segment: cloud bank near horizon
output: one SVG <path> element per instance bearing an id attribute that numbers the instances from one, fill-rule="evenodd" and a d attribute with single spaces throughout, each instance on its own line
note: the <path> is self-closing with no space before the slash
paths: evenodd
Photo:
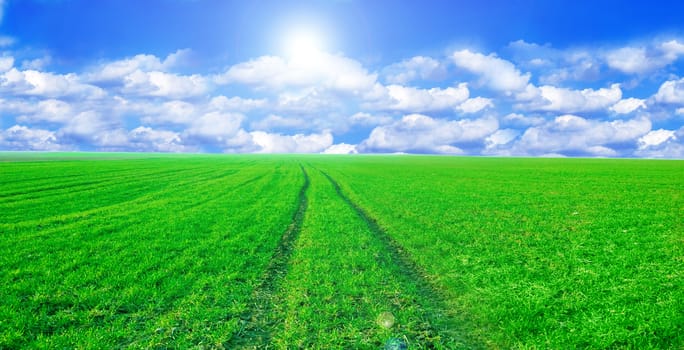
<path id="1" fill-rule="evenodd" d="M 495 52 L 483 52 L 470 48 L 453 49 L 434 57 L 418 55 L 387 64 L 369 64 L 340 53 L 310 52 L 307 58 L 266 55 L 231 64 L 220 70 L 193 72 L 193 50 L 181 49 L 162 57 L 144 53 L 94 62 L 79 71 L 61 72 L 51 69 L 51 57 L 26 57 L 11 39 L 0 48 L 0 150 L 58 151 L 69 150 L 179 152 L 330 153 L 425 153 L 470 155 L 644 157 L 684 158 L 684 77 L 679 69 L 684 58 L 684 39 L 670 38 L 610 47 L 559 48 L 518 40 Z"/>

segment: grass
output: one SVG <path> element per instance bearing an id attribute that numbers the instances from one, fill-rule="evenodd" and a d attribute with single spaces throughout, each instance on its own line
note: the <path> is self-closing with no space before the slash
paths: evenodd
<path id="1" fill-rule="evenodd" d="M 684 161 L 569 159 L 466 158 L 418 156 L 234 156 L 54 153 L 0 153 L 0 337 L 0 348 L 264 348 L 379 348 L 389 341 L 401 341 L 413 348 L 616 348 L 663 349 L 684 347 L 684 196 Z M 378 321 L 389 313 L 395 319 L 391 326 Z"/>
<path id="2" fill-rule="evenodd" d="M 448 294 L 451 308 L 468 315 L 470 331 L 492 348 L 676 348 L 684 345 L 684 239 L 684 223 L 680 217 L 684 209 L 684 163 L 677 161 L 557 159 L 497 159 L 413 157 L 324 160 L 351 198 L 359 203 L 428 273 L 430 281 Z"/>
<path id="3" fill-rule="evenodd" d="M 31 181 L 22 185 L 26 193 L 3 196 L 0 202 L 3 218 L 0 228 L 0 280 L 4 286 L 0 292 L 0 348 L 121 347 L 143 348 L 168 346 L 182 348 L 198 345 L 219 347 L 240 329 L 239 316 L 247 306 L 251 293 L 289 221 L 296 202 L 296 190 L 300 185 L 299 169 L 281 161 L 268 161 L 255 166 L 242 159 L 209 159 L 180 162 L 176 159 L 144 161 L 150 167 L 140 169 L 133 163 L 112 160 L 89 162 L 81 161 L 50 163 L 51 174 L 87 172 L 84 180 L 119 179 L 106 186 L 84 189 L 77 185 L 63 191 L 56 189 L 32 191 Z M 44 167 L 23 162 L 15 167 L 39 177 L 46 175 Z M 132 166 L 140 176 L 133 178 L 126 176 Z M 13 201 L 14 196 L 21 196 L 22 200 Z"/>

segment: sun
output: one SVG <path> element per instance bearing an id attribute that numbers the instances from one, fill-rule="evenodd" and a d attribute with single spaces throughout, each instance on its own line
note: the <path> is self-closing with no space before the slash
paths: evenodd
<path id="1" fill-rule="evenodd" d="M 311 29 L 299 29 L 290 32 L 285 36 L 283 44 L 285 53 L 292 62 L 303 64 L 309 64 L 315 62 L 325 50 L 325 43 L 322 34 L 318 31 Z"/>

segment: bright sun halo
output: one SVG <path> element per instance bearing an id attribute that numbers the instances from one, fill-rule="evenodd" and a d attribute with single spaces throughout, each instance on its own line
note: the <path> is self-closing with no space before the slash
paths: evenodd
<path id="1" fill-rule="evenodd" d="M 301 63 L 310 63 L 316 60 L 316 57 L 322 53 L 323 49 L 323 42 L 321 36 L 313 30 L 299 30 L 291 33 L 286 37 L 284 45 L 287 56 L 292 60 Z"/>

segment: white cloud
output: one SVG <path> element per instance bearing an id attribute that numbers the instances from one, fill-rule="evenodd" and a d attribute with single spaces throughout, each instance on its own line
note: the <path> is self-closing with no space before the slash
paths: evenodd
<path id="1" fill-rule="evenodd" d="M 512 129 L 499 129 L 485 139 L 485 148 L 482 152 L 483 154 L 492 155 L 511 155 L 510 147 L 513 141 L 520 135 L 520 131 Z"/>
<path id="2" fill-rule="evenodd" d="M 287 118 L 279 115 L 271 114 L 265 118 L 250 124 L 250 128 L 257 130 L 266 130 L 270 131 L 278 129 L 287 129 L 291 130 L 302 129 L 309 125 L 306 121 L 300 118 Z"/>
<path id="3" fill-rule="evenodd" d="M 610 109 L 612 111 L 619 114 L 627 114 L 632 112 L 640 108 L 645 110 L 647 107 L 644 99 L 632 98 L 626 98 L 628 99 L 623 99 L 614 104 Z"/>
<path id="4" fill-rule="evenodd" d="M 475 53 L 468 50 L 461 50 L 453 53 L 451 57 L 454 64 L 459 67 L 467 70 L 480 76 L 480 80 L 482 84 L 494 90 L 509 93 L 525 90 L 531 77 L 530 73 L 523 74 L 516 68 L 514 64 L 506 60 L 499 58 L 494 53 L 486 56 L 480 53 Z"/>
<path id="5" fill-rule="evenodd" d="M 645 48 L 623 47 L 609 52 L 606 56 L 606 61 L 609 67 L 627 73 L 643 73 L 650 70 L 664 66 L 666 63 L 656 58 L 651 58 L 647 56 L 647 52 Z"/>
<path id="6" fill-rule="evenodd" d="M 678 104 L 684 104 L 684 78 L 677 80 L 670 80 L 663 83 L 654 97 L 657 102 L 665 103 Z"/>
<path id="7" fill-rule="evenodd" d="M 638 139 L 650 131 L 652 122 L 643 117 L 625 121 L 621 120 L 606 122 L 585 119 L 581 117 L 572 115 L 562 115 L 540 126 L 532 127 L 525 131 L 513 148 L 514 154 L 537 155 L 552 153 L 571 155 L 616 156 L 620 154 L 618 150 L 609 148 L 613 145 L 635 145 Z"/>
<path id="8" fill-rule="evenodd" d="M 65 125 L 58 131 L 58 135 L 62 138 L 68 139 L 74 143 L 85 142 L 93 144 L 98 144 L 98 139 L 109 130 L 117 129 L 116 124 L 114 121 L 105 120 L 97 111 L 84 111 L 69 119 Z"/>
<path id="9" fill-rule="evenodd" d="M 231 143 L 233 138 L 241 131 L 240 126 L 244 118 L 243 114 L 233 113 L 210 112 L 200 117 L 193 121 L 189 128 L 184 131 L 183 137 L 202 143 L 206 143 L 214 145 L 223 145 Z"/>
<path id="10" fill-rule="evenodd" d="M 50 56 L 44 56 L 46 57 L 37 58 L 30 60 L 23 60 L 21 64 L 22 69 L 29 70 L 41 70 L 51 63 L 52 59 Z"/>
<path id="11" fill-rule="evenodd" d="M 455 121 L 436 119 L 420 114 L 413 114 L 402 117 L 404 118 L 391 124 L 377 127 L 372 131 L 369 137 L 359 145 L 362 151 L 401 152 L 423 152 L 456 153 L 461 152 L 456 145 L 467 143 L 482 143 L 486 137 L 495 132 L 498 127 L 498 122 L 492 118 L 487 118 L 471 120 L 466 119 Z"/>
<path id="12" fill-rule="evenodd" d="M 387 91 L 387 98 L 383 100 L 367 105 L 370 107 L 378 109 L 394 110 L 408 112 L 419 112 L 455 109 L 468 99 L 469 95 L 469 91 L 466 83 L 461 83 L 456 87 L 423 89 L 411 87 L 406 87 L 398 85 L 390 85 L 386 87 Z"/>
<path id="13" fill-rule="evenodd" d="M 527 104 L 516 105 L 516 106 L 527 110 L 548 111 L 565 113 L 569 113 L 604 110 L 614 105 L 622 99 L 622 91 L 619 84 L 614 84 L 609 88 L 601 88 L 597 90 L 591 89 L 575 90 L 546 85 L 539 88 L 541 98 Z"/>
<path id="14" fill-rule="evenodd" d="M 98 82 L 119 81 L 123 80 L 128 76 L 137 72 L 167 71 L 171 68 L 184 62 L 190 54 L 190 50 L 186 49 L 181 49 L 167 56 L 163 61 L 153 55 L 145 54 L 141 54 L 128 58 L 105 63 L 94 68 L 92 72 L 86 74 L 86 78 L 90 81 Z"/>
<path id="15" fill-rule="evenodd" d="M 256 59 L 234 65 L 223 74 L 215 77 L 215 81 L 220 84 L 234 83 L 251 85 L 260 88 L 266 88 L 279 90 L 290 87 L 314 87 L 338 91 L 356 95 L 362 95 L 373 89 L 377 79 L 377 75 L 368 73 L 366 69 L 357 61 L 343 56 L 320 52 L 315 60 L 307 60 L 306 64 L 295 60 L 286 60 L 277 56 L 263 56 Z"/>
<path id="16" fill-rule="evenodd" d="M 126 109 L 139 113 L 142 113 L 141 122 L 148 124 L 189 124 L 197 118 L 199 113 L 197 105 L 189 102 L 177 100 L 173 100 L 158 104 L 139 104 L 127 102 Z"/>
<path id="17" fill-rule="evenodd" d="M 680 108 L 679 108 L 674 112 L 678 115 L 684 115 L 684 107 Z"/>
<path id="18" fill-rule="evenodd" d="M 326 149 L 321 153 L 325 154 L 357 154 L 358 152 L 355 145 L 348 144 L 344 143 L 339 143 L 341 144 L 336 144 L 332 145 Z"/>
<path id="19" fill-rule="evenodd" d="M 480 111 L 486 108 L 493 108 L 494 106 L 492 99 L 480 97 L 476 97 L 474 98 L 470 98 L 468 99 L 458 106 L 458 109 L 465 113 L 475 113 Z"/>
<path id="20" fill-rule="evenodd" d="M 147 127 L 140 126 L 130 131 L 127 135 L 129 146 L 134 149 L 140 151 L 169 152 L 180 152 L 195 151 L 196 149 L 188 147 L 182 144 L 183 142 L 179 133 L 165 130 L 157 130 Z"/>
<path id="21" fill-rule="evenodd" d="M 170 54 L 166 57 L 162 63 L 162 69 L 168 70 L 173 68 L 187 64 L 190 60 L 192 56 L 192 50 L 188 49 L 180 49 L 175 52 Z"/>
<path id="22" fill-rule="evenodd" d="M 350 117 L 349 120 L 352 125 L 373 126 L 384 124 L 386 124 L 392 121 L 392 117 L 381 115 L 375 115 L 363 112 L 358 112 Z"/>
<path id="23" fill-rule="evenodd" d="M 684 159 L 684 145 L 681 140 L 684 140 L 684 127 L 682 127 L 678 130 L 674 131 L 661 129 L 652 131 L 645 135 L 639 139 L 639 148 L 635 153 L 636 156 L 653 158 L 675 158 Z"/>
<path id="24" fill-rule="evenodd" d="M 485 139 L 485 143 L 488 148 L 507 144 L 514 140 L 521 133 L 516 130 L 510 129 L 501 129 L 490 135 Z"/>
<path id="25" fill-rule="evenodd" d="M 11 69 L 14 65 L 14 57 L 10 56 L 4 56 L 0 57 L 0 72 L 5 72 Z"/>
<path id="26" fill-rule="evenodd" d="M 542 124 L 547 121 L 543 117 L 537 116 L 526 116 L 521 114 L 515 113 L 511 113 L 503 117 L 504 124 L 520 128 L 520 127 L 524 127 L 535 126 Z"/>
<path id="27" fill-rule="evenodd" d="M 228 97 L 221 95 L 212 98 L 210 102 L 210 107 L 222 111 L 235 111 L 244 112 L 259 108 L 264 108 L 267 104 L 267 99 L 254 99 L 244 98 L 236 96 L 228 98 Z"/>
<path id="28" fill-rule="evenodd" d="M 67 97 L 90 98 L 100 98 L 106 95 L 105 91 L 95 86 L 82 83 L 76 74 L 69 74 L 63 75 L 48 73 L 32 70 L 20 71 L 15 68 L 11 68 L 10 70 L 0 75 L 0 90 L 10 94 L 19 95 L 30 95 L 48 98 Z"/>
<path id="29" fill-rule="evenodd" d="M 642 74 L 659 69 L 671 64 L 684 54 L 684 45 L 675 40 L 671 40 L 658 44 L 654 44 L 648 47 L 625 47 L 616 49 L 608 52 L 605 56 L 606 63 L 609 67 L 622 72 L 630 74 Z"/>
<path id="30" fill-rule="evenodd" d="M 275 106 L 274 106 L 277 111 L 286 112 L 298 112 L 304 114 L 308 114 L 312 113 L 317 114 L 327 110 L 331 110 L 341 108 L 341 99 L 335 96 L 332 96 L 326 93 L 325 89 L 311 88 L 307 88 L 294 91 L 286 91 L 279 94 Z"/>
<path id="31" fill-rule="evenodd" d="M 28 127 L 20 125 L 15 125 L 0 133 L 0 144 L 1 148 L 9 150 L 15 150 L 52 151 L 66 149 L 58 143 L 57 136 L 53 131 L 41 129 L 32 129 Z"/>
<path id="32" fill-rule="evenodd" d="M 162 62 L 154 55 L 140 54 L 130 58 L 110 62 L 96 68 L 96 70 L 87 76 L 88 80 L 93 81 L 110 81 L 123 80 L 125 77 L 138 71 L 142 72 L 162 70 L 163 66 Z"/>
<path id="33" fill-rule="evenodd" d="M 259 147 L 257 153 L 320 153 L 332 146 L 333 142 L 333 137 L 331 133 L 326 131 L 318 134 L 306 134 L 287 135 L 277 134 L 260 131 L 255 131 L 250 133 L 253 143 Z"/>
<path id="34" fill-rule="evenodd" d="M 393 64 L 383 69 L 386 81 L 392 84 L 405 84 L 412 81 L 419 80 L 434 80 L 443 77 L 446 73 L 445 67 L 438 61 L 430 57 L 420 56 L 415 56 L 408 60 Z"/>
<path id="35" fill-rule="evenodd" d="M 202 95 L 208 92 L 209 88 L 208 83 L 204 77 L 196 74 L 187 76 L 172 74 L 159 71 L 145 72 L 138 70 L 124 77 L 124 86 L 122 90 L 125 94 L 140 96 L 162 97 L 173 98 L 187 98 Z"/>
<path id="36" fill-rule="evenodd" d="M 644 149 L 650 147 L 657 146 L 669 140 L 676 140 L 675 131 L 671 130 L 659 129 L 657 130 L 653 130 L 638 139 L 639 149 Z"/>
<path id="37" fill-rule="evenodd" d="M 74 112 L 72 106 L 68 103 L 60 100 L 52 99 L 46 99 L 48 100 L 43 100 L 37 103 L 30 113 L 18 117 L 17 121 L 24 123 L 36 123 L 41 121 L 55 123 L 65 123 L 69 121 L 72 116 L 73 118 Z"/>
<path id="38" fill-rule="evenodd" d="M 601 63 L 593 53 L 586 50 L 575 49 L 559 50 L 552 47 L 548 44 L 544 45 L 540 45 L 519 40 L 509 44 L 507 48 L 511 50 L 515 61 L 522 67 L 533 70 L 538 77 L 540 83 L 546 85 L 558 85 L 565 81 L 589 81 L 594 80 L 599 76 Z"/>

